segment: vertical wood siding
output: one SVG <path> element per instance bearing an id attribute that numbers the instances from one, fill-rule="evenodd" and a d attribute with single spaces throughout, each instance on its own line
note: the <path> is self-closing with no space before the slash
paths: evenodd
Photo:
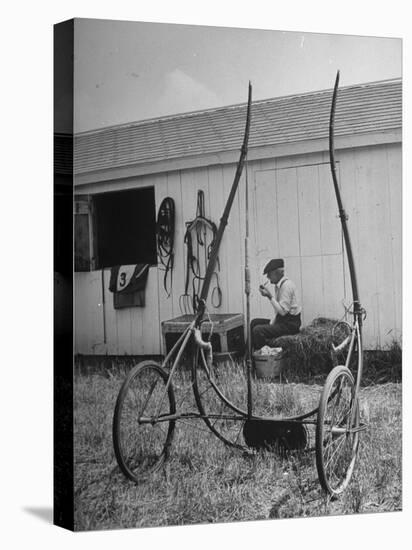
<path id="1" fill-rule="evenodd" d="M 369 347 L 389 345 L 393 338 L 400 339 L 402 334 L 402 306 L 401 299 L 402 277 L 401 241 L 402 221 L 402 208 L 401 149 L 399 145 L 386 145 L 388 146 L 369 147 L 353 150 L 346 155 L 340 155 L 341 161 L 340 165 L 342 188 L 349 216 L 349 226 L 353 240 L 353 245 L 358 273 L 360 297 L 368 315 L 365 325 L 365 341 Z M 346 285 L 349 291 L 349 276 L 347 268 L 345 274 Z"/>
<path id="2" fill-rule="evenodd" d="M 303 304 L 303 323 L 308 323 L 314 318 L 320 316 L 336 317 L 340 314 L 338 297 L 343 298 L 344 291 L 342 267 L 342 244 L 339 226 L 336 217 L 335 208 L 330 208 L 333 198 L 333 186 L 325 185 L 329 168 L 326 164 L 311 164 L 258 171 L 255 180 L 256 212 L 256 230 L 255 239 L 257 278 L 254 287 L 256 288 L 265 264 L 271 257 L 281 257 L 285 259 L 286 275 L 295 282 Z M 259 312 L 272 315 L 272 308 L 256 294 L 255 301 L 261 301 Z"/>
<path id="3" fill-rule="evenodd" d="M 296 283 L 303 305 L 303 322 L 308 323 L 316 316 L 340 318 L 343 313 L 342 300 L 351 301 L 350 282 L 332 183 L 326 153 L 252 162 L 248 164 L 251 284 L 251 316 L 272 316 L 272 309 L 256 289 L 263 280 L 262 269 L 271 257 L 285 257 L 287 275 Z M 136 187 L 155 186 L 156 213 L 164 197 L 169 196 L 175 200 L 176 212 L 175 257 L 172 294 L 168 299 L 163 286 L 164 271 L 157 267 L 150 267 L 146 292 L 146 308 L 113 309 L 113 296 L 108 290 L 110 269 L 104 271 L 104 305 L 101 272 L 75 273 L 75 324 L 76 352 L 87 354 L 157 354 L 162 352 L 161 321 L 180 315 L 179 298 L 183 293 L 186 269 L 186 252 L 183 242 L 186 222 L 195 218 L 198 189 L 204 190 L 206 216 L 218 225 L 234 176 L 235 164 L 160 174 L 136 179 Z M 368 313 L 365 329 L 366 346 L 384 345 L 401 336 L 401 151 L 399 145 L 385 145 L 338 151 L 339 177 L 345 207 L 349 217 L 349 226 L 358 273 L 361 300 Z M 219 280 L 223 295 L 221 308 L 214 308 L 209 299 L 209 311 L 229 313 L 244 312 L 245 170 L 241 180 L 221 246 Z M 105 316 L 106 342 L 104 336 L 103 312 Z"/>

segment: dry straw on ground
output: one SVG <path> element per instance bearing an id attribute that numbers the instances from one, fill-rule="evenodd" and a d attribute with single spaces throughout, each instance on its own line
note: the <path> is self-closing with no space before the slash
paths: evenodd
<path id="1" fill-rule="evenodd" d="M 305 381 L 309 383 L 314 381 L 321 382 L 334 366 L 345 363 L 345 353 L 337 354 L 332 354 L 332 344 L 340 343 L 338 331 L 334 333 L 333 329 L 338 320 L 320 317 L 315 319 L 308 325 L 303 327 L 298 335 L 281 337 L 276 339 L 273 344 L 282 348 L 286 352 L 287 360 L 286 376 L 289 381 Z M 399 342 L 394 340 L 389 346 L 369 351 L 364 354 L 364 367 L 363 380 L 364 384 L 389 382 L 401 380 L 402 351 Z M 350 368 L 356 369 L 357 356 L 355 352 Z"/>

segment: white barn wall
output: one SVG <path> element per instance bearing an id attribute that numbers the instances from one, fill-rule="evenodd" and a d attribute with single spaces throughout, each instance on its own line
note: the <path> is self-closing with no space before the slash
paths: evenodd
<path id="1" fill-rule="evenodd" d="M 297 285 L 302 295 L 305 324 L 317 316 L 339 317 L 343 311 L 341 299 L 350 300 L 351 292 L 345 257 L 342 252 L 340 224 L 325 152 L 272 159 L 250 161 L 247 168 L 250 197 L 250 258 L 252 281 L 251 316 L 271 316 L 271 307 L 257 292 L 263 266 L 270 257 L 285 256 L 287 272 Z M 86 354 L 161 354 L 161 321 L 180 315 L 179 298 L 184 292 L 186 251 L 183 242 L 185 222 L 195 218 L 197 193 L 200 188 L 204 191 L 206 216 L 218 225 L 234 177 L 235 163 L 177 171 L 101 183 L 105 190 L 154 186 L 157 212 L 163 198 L 170 195 L 176 202 L 175 258 L 172 295 L 168 299 L 163 288 L 163 272 L 156 267 L 150 267 L 146 293 L 146 308 L 113 309 L 113 296 L 108 289 L 110 274 L 109 269 L 105 270 L 104 308 L 102 302 L 101 271 L 75 274 L 75 322 L 76 352 Z M 340 150 L 337 154 L 343 199 L 348 215 L 358 275 L 361 300 L 368 313 L 365 329 L 365 347 L 388 344 L 393 336 L 399 337 L 401 329 L 401 150 L 399 144 Z M 215 309 L 209 304 L 210 312 L 245 312 L 244 295 L 245 175 L 244 171 L 223 239 L 219 256 L 221 267 L 219 275 L 223 298 L 221 309 Z M 105 314 L 106 338 L 103 329 L 103 309 Z M 97 183 L 92 192 L 101 192 Z"/>
<path id="2" fill-rule="evenodd" d="M 255 233 L 254 237 L 255 261 L 255 281 L 253 286 L 256 290 L 258 283 L 262 278 L 262 269 L 270 258 L 276 256 L 285 258 L 287 275 L 295 281 L 304 306 L 303 313 L 304 324 L 319 316 L 335 317 L 339 315 L 336 303 L 336 295 L 343 295 L 342 248 L 339 224 L 335 218 L 334 211 L 336 202 L 333 195 L 333 188 L 328 181 L 325 187 L 325 181 L 329 176 L 329 168 L 318 154 L 304 157 L 284 159 L 278 163 L 261 163 L 261 168 L 255 172 Z M 272 308 L 255 290 L 254 303 L 259 308 L 256 312 L 269 317 L 272 313 Z"/>
<path id="3" fill-rule="evenodd" d="M 368 315 L 365 324 L 365 341 L 367 346 L 373 347 L 390 343 L 392 338 L 400 339 L 402 330 L 402 305 L 401 301 L 402 273 L 401 245 L 402 211 L 401 149 L 398 144 L 376 146 L 344 151 L 339 156 L 343 198 L 349 217 L 349 227 L 352 238 L 358 276 L 360 297 Z M 350 297 L 350 280 L 347 268 L 345 278 L 348 297 Z"/>

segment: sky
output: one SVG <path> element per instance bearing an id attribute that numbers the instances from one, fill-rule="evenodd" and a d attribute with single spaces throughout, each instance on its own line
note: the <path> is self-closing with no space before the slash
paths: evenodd
<path id="1" fill-rule="evenodd" d="M 129 122 L 246 102 L 248 80 L 252 80 L 254 100 L 264 99 L 328 88 L 332 88 L 337 68 L 341 73 L 340 86 L 401 77 L 401 39 L 385 38 L 235 28 L 90 19 L 75 19 L 75 131 L 80 132 Z"/>

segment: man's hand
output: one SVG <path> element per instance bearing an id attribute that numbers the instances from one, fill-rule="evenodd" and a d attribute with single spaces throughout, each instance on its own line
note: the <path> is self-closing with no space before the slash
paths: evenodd
<path id="1" fill-rule="evenodd" d="M 270 299 L 272 298 L 272 294 L 271 293 L 265 286 L 261 285 L 259 286 L 259 290 L 262 296 Z"/>

